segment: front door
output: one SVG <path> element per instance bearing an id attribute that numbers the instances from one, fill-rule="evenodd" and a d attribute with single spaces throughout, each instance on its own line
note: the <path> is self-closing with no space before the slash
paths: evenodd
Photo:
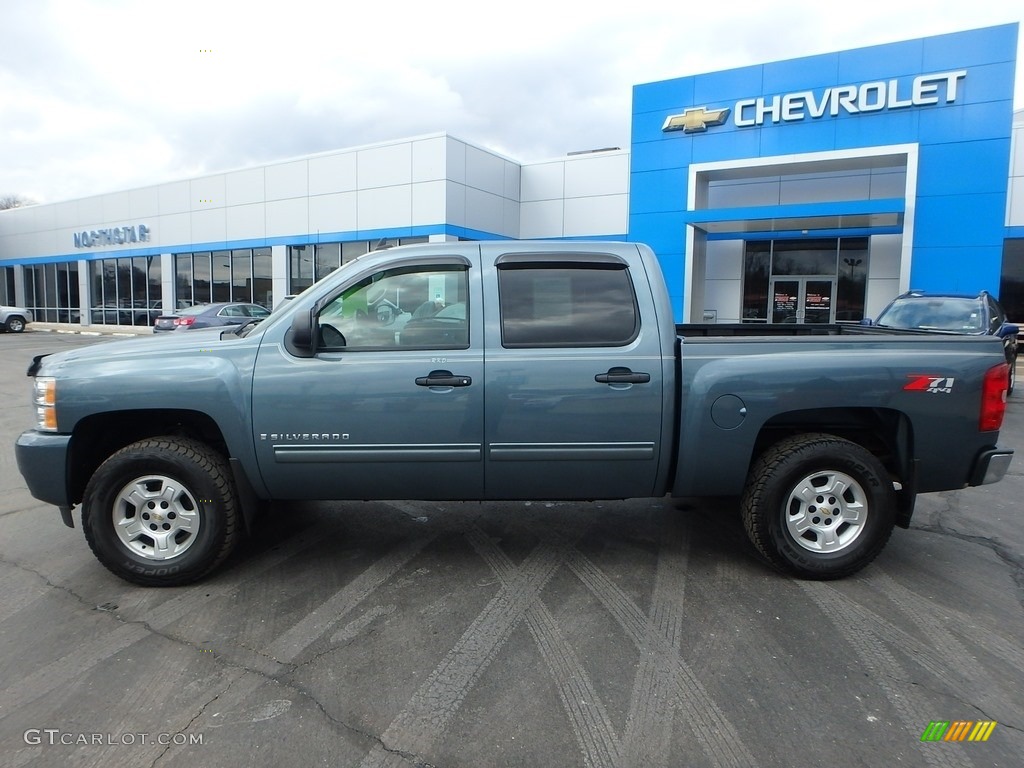
<path id="1" fill-rule="evenodd" d="M 793 277 L 771 279 L 770 290 L 770 310 L 772 323 L 833 323 L 833 308 L 836 282 L 834 278 Z"/>
<path id="2" fill-rule="evenodd" d="M 312 358 L 293 353 L 284 342 L 263 341 L 257 358 L 252 400 L 254 443 L 263 480 L 274 498 L 337 499 L 420 499 L 479 498 L 483 492 L 483 330 L 473 319 L 482 306 L 478 261 L 452 255 L 450 262 L 436 256 L 423 263 L 405 263 L 357 273 L 328 299 L 317 315 L 318 349 Z"/>

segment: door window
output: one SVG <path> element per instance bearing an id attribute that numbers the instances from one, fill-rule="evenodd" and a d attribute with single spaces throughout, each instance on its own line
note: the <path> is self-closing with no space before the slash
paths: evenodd
<path id="1" fill-rule="evenodd" d="M 464 349 L 469 347 L 468 300 L 468 274 L 465 265 L 406 267 L 384 270 L 374 274 L 345 289 L 319 312 L 319 349 L 355 351 L 396 348 L 417 349 Z"/>
<path id="2" fill-rule="evenodd" d="M 638 332 L 638 314 L 635 296 L 627 268 L 615 265 L 545 266 L 541 263 L 509 265 L 498 270 L 502 335 L 502 345 L 507 348 L 528 347 L 567 347 L 620 346 L 633 342 Z"/>

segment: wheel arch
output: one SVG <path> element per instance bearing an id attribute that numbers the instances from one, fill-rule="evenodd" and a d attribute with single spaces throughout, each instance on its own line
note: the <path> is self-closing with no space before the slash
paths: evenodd
<path id="1" fill-rule="evenodd" d="M 206 444 L 228 459 L 231 455 L 223 433 L 214 419 L 204 412 L 180 409 L 139 409 L 95 414 L 81 419 L 75 426 L 69 446 L 68 472 L 69 496 L 74 504 L 80 502 L 89 479 L 100 465 L 118 450 L 143 439 L 167 435 L 193 438 Z"/>
<path id="2" fill-rule="evenodd" d="M 842 438 L 859 445 L 879 459 L 896 485 L 897 507 L 896 525 L 907 529 L 912 515 L 916 496 L 916 468 L 913 427 L 911 420 L 905 413 L 894 409 L 878 408 L 816 408 L 788 412 L 776 415 L 763 424 L 755 441 L 748 470 L 765 451 L 785 438 L 808 433 L 822 433 Z"/>

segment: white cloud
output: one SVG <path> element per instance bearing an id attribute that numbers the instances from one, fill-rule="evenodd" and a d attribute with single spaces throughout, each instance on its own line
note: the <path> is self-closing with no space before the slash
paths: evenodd
<path id="1" fill-rule="evenodd" d="M 445 2 L 325 3 L 303 0 L 279 3 L 214 0 L 54 0 L 8 5 L 0 31 L 0 190 L 50 201 L 114 190 L 303 154 L 444 130 L 523 160 L 540 159 L 577 149 L 628 145 L 631 87 L 638 83 L 1020 20 L 1024 13 L 1017 3 L 893 2 L 863 1 L 846 9 L 805 0 L 772 3 L 723 0 L 698 6 L 662 0 L 641 0 L 609 7 L 570 0 L 528 0 L 502 5 L 455 0 Z M 1024 106 L 1024 77 L 1017 77 L 1017 108 Z"/>

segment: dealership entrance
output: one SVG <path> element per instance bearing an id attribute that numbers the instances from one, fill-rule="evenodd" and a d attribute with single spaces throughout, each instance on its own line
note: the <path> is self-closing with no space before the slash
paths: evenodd
<path id="1" fill-rule="evenodd" d="M 835 278 L 772 278 L 770 283 L 771 323 L 830 323 L 834 321 L 832 312 L 834 304 L 836 282 Z"/>
<path id="2" fill-rule="evenodd" d="M 869 237 L 836 237 L 746 241 L 744 245 L 742 302 L 742 323 L 818 323 L 855 322 L 864 317 L 868 268 Z"/>

